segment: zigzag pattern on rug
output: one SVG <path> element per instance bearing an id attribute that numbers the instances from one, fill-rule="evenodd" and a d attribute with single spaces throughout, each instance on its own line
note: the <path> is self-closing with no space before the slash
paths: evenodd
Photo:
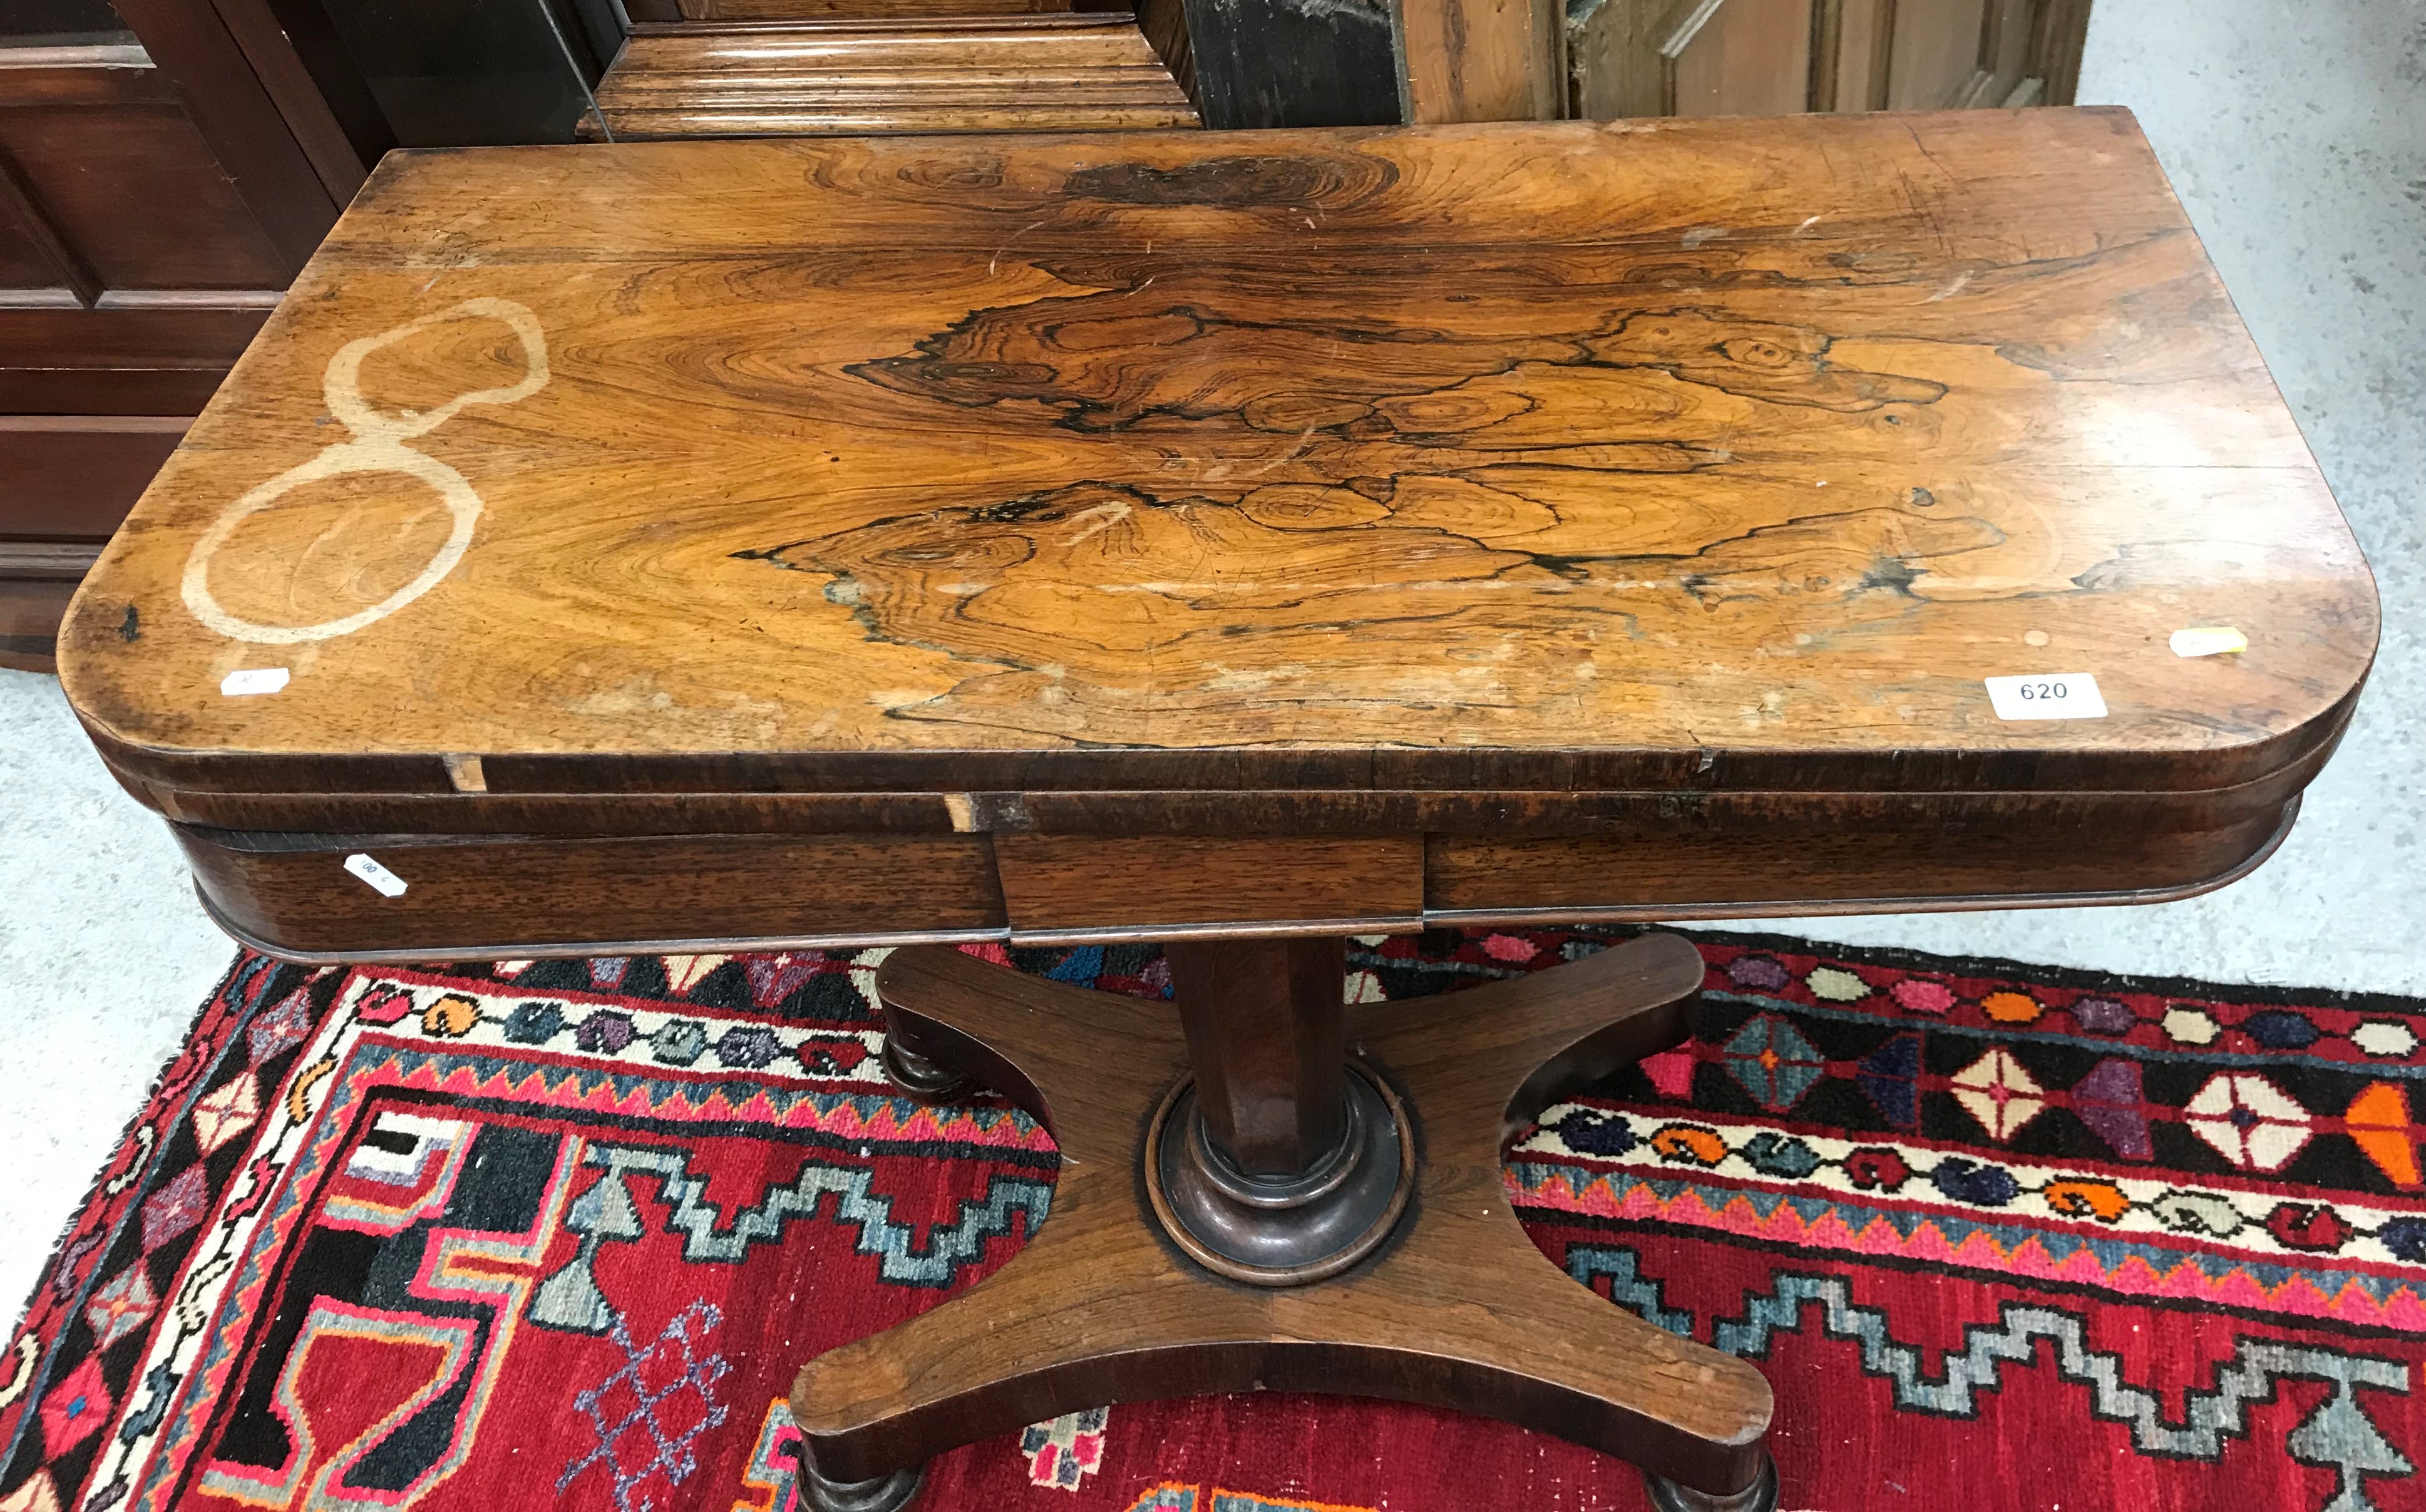
<path id="1" fill-rule="evenodd" d="M 2050 1341 L 2059 1377 L 2089 1388 L 2095 1416 L 2129 1425 L 2136 1449 L 2152 1455 L 2216 1460 L 2226 1439 L 2247 1436 L 2247 1406 L 2272 1402 L 2283 1379 L 2321 1380 L 2335 1388 L 2286 1439 L 2293 1461 L 2337 1471 L 2340 1487 L 2321 1512 L 2378 1512 L 2364 1488 L 2362 1476 L 2407 1477 L 2416 1467 L 2380 1433 L 2355 1393 L 2358 1387 L 2408 1393 L 2409 1367 L 2399 1361 L 2244 1337 L 2237 1340 L 2233 1360 L 2219 1370 L 2212 1390 L 2188 1390 L 2182 1423 L 2168 1423 L 2160 1396 L 2124 1381 L 2121 1357 L 2088 1347 L 2084 1319 L 2057 1307 L 2006 1303 L 1998 1325 L 1966 1327 L 1964 1349 L 1945 1351 L 1933 1370 L 1922 1350 L 1894 1341 L 1884 1310 L 1857 1306 L 1843 1276 L 1778 1273 L 1769 1294 L 1748 1293 L 1742 1318 L 1713 1320 L 1709 1341 L 1719 1349 L 1748 1358 L 1765 1358 L 1776 1334 L 1801 1332 L 1807 1305 L 1818 1304 L 1826 1335 L 1858 1341 L 1863 1373 L 1890 1382 L 1900 1409 L 1965 1420 L 1977 1416 L 1979 1393 L 2000 1390 L 2003 1365 L 2034 1363 L 2039 1340 Z M 1611 1298 L 1671 1333 L 1691 1339 L 1697 1320 L 1690 1310 L 1667 1308 L 1659 1284 L 1641 1275 L 1637 1252 L 1619 1246 L 1577 1244 L 1566 1253 L 1568 1273 L 1582 1285 L 1607 1276 Z"/>
<path id="2" fill-rule="evenodd" d="M 577 1255 L 542 1282 L 533 1298 L 528 1317 L 541 1326 L 574 1332 L 605 1333 L 617 1316 L 593 1279 L 595 1260 L 603 1244 L 638 1240 L 646 1230 L 628 1181 L 633 1176 L 655 1176 L 667 1209 L 666 1233 L 682 1235 L 686 1262 L 738 1264 L 752 1244 L 778 1243 L 790 1221 L 814 1216 L 826 1195 L 833 1195 L 834 1222 L 856 1227 L 858 1253 L 876 1257 L 886 1282 L 940 1289 L 949 1286 L 964 1266 L 982 1258 L 988 1241 L 1012 1232 L 1011 1214 L 1023 1213 L 1028 1233 L 1045 1221 L 1053 1190 L 1051 1182 L 997 1173 L 990 1177 L 985 1201 L 963 1201 L 957 1223 L 930 1226 L 924 1252 L 915 1249 L 915 1226 L 892 1221 L 892 1199 L 871 1193 L 872 1172 L 804 1161 L 793 1183 L 768 1188 L 757 1204 L 737 1211 L 727 1226 L 717 1204 L 705 1197 L 706 1178 L 690 1173 L 690 1152 L 677 1149 L 591 1143 L 583 1155 L 584 1163 L 604 1168 L 606 1174 L 573 1203 L 565 1227 L 583 1237 Z"/>

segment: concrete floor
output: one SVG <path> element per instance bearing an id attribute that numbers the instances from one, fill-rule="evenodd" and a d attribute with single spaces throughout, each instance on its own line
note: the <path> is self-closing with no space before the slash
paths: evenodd
<path id="1" fill-rule="evenodd" d="M 2132 106 L 2162 158 L 2353 524 L 2382 584 L 2387 626 L 2372 684 L 2341 753 L 2312 790 L 2301 824 L 2278 856 L 2246 882 L 2202 899 L 2156 908 L 1762 921 L 1739 927 L 1794 931 L 1830 939 L 2152 973 L 2426 993 L 2426 957 L 2407 936 L 2426 917 L 2416 796 L 2426 783 L 2418 708 L 2426 706 L 2426 554 L 2417 494 L 2426 469 L 2426 7 L 2416 0 L 2347 0 L 2300 7 L 2274 0 L 2103 0 L 2094 14 L 2079 98 Z M 69 716 L 55 680 L 0 671 L 0 1306 L 25 1295 L 57 1232 L 233 951 L 200 913 L 166 831 L 108 781 Z"/>

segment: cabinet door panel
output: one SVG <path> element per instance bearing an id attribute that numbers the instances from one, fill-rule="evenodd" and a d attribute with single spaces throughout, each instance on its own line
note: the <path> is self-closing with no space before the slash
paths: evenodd
<path id="1" fill-rule="evenodd" d="M 1808 109 L 1812 0 L 1722 0 L 1687 38 L 1674 39 L 1662 48 L 1671 57 L 1673 114 L 1687 117 L 1796 114 Z"/>
<path id="2" fill-rule="evenodd" d="M 1571 0 L 1566 32 L 1570 117 L 1593 120 L 1645 116 L 1768 115 L 1812 110 L 1916 110 L 2071 103 L 2092 0 Z"/>
<path id="3" fill-rule="evenodd" d="M 1942 109 L 1956 105 L 1971 86 L 1979 66 L 1988 0 L 1895 0 L 1887 108 L 1901 110 Z"/>
<path id="4" fill-rule="evenodd" d="M 57 103 L 19 89 L 37 70 L 18 69 L 0 73 L 0 151 L 11 159 L 51 224 L 108 289 L 282 288 L 290 271 L 179 106 L 146 97 L 151 91 L 129 86 L 126 100 Z M 60 71 L 107 74 L 142 73 L 149 69 Z"/>
<path id="5" fill-rule="evenodd" d="M 1567 35 L 1570 73 L 1570 114 L 1578 117 L 1776 115 L 1810 110 L 1815 0 L 1603 0 L 1594 8 L 1571 10 Z"/>

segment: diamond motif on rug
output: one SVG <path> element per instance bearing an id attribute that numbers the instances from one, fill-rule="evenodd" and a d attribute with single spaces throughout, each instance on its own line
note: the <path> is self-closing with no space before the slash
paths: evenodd
<path id="1" fill-rule="evenodd" d="M 1770 1111 L 1783 1111 L 1793 1106 L 1825 1072 L 1825 1062 L 1807 1038 L 1778 1016 L 1763 1014 L 1746 1022 L 1725 1045 L 1722 1053 L 1727 1069 L 1755 1099 Z"/>
<path id="2" fill-rule="evenodd" d="M 85 1318 L 95 1335 L 95 1350 L 105 1350 L 126 1334 L 150 1319 L 158 1305 L 145 1267 L 139 1260 L 95 1291 L 85 1309 Z"/>
<path id="3" fill-rule="evenodd" d="M 2005 1143 L 2045 1109 L 2044 1089 L 2008 1049 L 1998 1045 L 1949 1079 L 1952 1096 L 1980 1124 L 1992 1139 Z"/>
<path id="4" fill-rule="evenodd" d="M 260 1111 L 253 1076 L 249 1073 L 241 1074 L 196 1101 L 191 1119 L 198 1144 L 205 1155 L 256 1124 Z"/>
<path id="5" fill-rule="evenodd" d="M 2193 1131 L 2235 1164 L 2260 1173 L 2282 1169 L 2309 1142 L 2312 1122 L 2306 1111 L 2262 1075 L 2234 1072 L 2212 1076 L 2184 1106 L 2185 1120 Z"/>
<path id="6" fill-rule="evenodd" d="M 94 1355 L 45 1396 L 40 1412 L 44 1447 L 51 1455 L 62 1455 L 100 1429 L 115 1406 L 101 1371 L 101 1357 Z"/>
<path id="7" fill-rule="evenodd" d="M 624 1362 L 605 1379 L 576 1395 L 574 1406 L 589 1422 L 596 1443 L 568 1465 L 555 1484 L 559 1495 L 590 1466 L 603 1464 L 611 1477 L 611 1494 L 619 1512 L 652 1512 L 657 1504 L 645 1488 L 659 1476 L 670 1486 L 681 1486 L 698 1469 L 695 1443 L 702 1434 L 723 1423 L 729 1412 L 713 1390 L 732 1370 L 721 1354 L 700 1354 L 697 1346 L 723 1321 L 721 1311 L 712 1303 L 693 1301 L 675 1315 L 648 1347 L 636 1347 L 620 1315 L 608 1334 Z M 674 1361 L 671 1351 L 679 1354 L 680 1368 L 668 1373 Z"/>
<path id="8" fill-rule="evenodd" d="M 199 1225 L 205 1214 L 211 1195 L 202 1165 L 190 1166 L 145 1201 L 142 1208 L 143 1250 L 148 1254 L 174 1241 Z"/>

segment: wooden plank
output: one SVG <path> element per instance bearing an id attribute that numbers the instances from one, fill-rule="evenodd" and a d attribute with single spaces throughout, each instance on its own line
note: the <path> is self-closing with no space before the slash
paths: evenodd
<path id="1" fill-rule="evenodd" d="M 855 20 L 762 25 L 687 24 L 639 28 L 597 90 L 600 108 L 618 140 L 652 138 L 1034 130 L 1110 130 L 1194 125 L 1195 109 L 1144 35 L 1125 12 L 1084 15 L 991 17 L 970 22 Z"/>
<path id="2" fill-rule="evenodd" d="M 1551 120 L 1562 115 L 1566 90 L 1563 55 L 1564 8 L 1556 0 L 1396 0 L 1401 67 L 1403 120 L 1411 124 Z"/>
<path id="3" fill-rule="evenodd" d="M 1071 837 L 1005 834 L 994 837 L 1005 904 L 1014 937 L 1047 932 L 1120 932 L 1143 927 L 1260 920 L 1411 920 L 1420 914 L 1423 898 L 1423 849 L 1418 837 Z"/>

